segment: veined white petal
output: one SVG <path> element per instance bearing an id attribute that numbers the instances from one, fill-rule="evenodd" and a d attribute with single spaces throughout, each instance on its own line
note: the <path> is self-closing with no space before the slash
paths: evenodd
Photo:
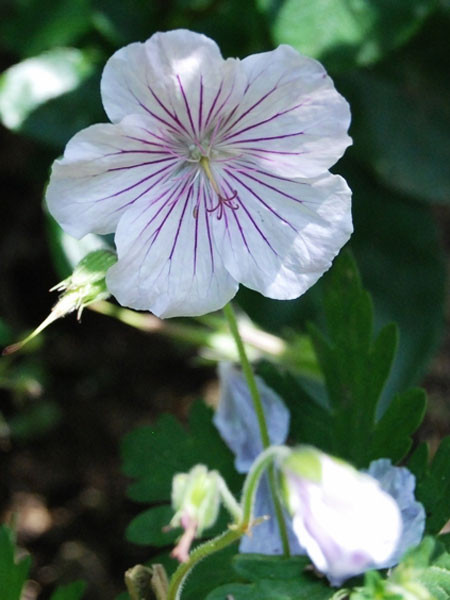
<path id="1" fill-rule="evenodd" d="M 180 159 L 170 142 L 156 135 L 149 133 L 149 125 L 144 117 L 126 117 L 119 125 L 105 124 L 94 125 L 76 134 L 67 145 L 63 158 L 55 161 L 46 195 L 49 211 L 65 230 L 75 237 L 80 238 L 89 233 L 109 233 L 114 231 L 123 212 L 161 183 L 176 169 Z"/>
<path id="2" fill-rule="evenodd" d="M 240 207 L 236 210 L 225 208 L 224 218 L 213 223 L 218 243 L 226 268 L 236 280 L 268 297 L 279 299 L 292 299 L 302 294 L 329 268 L 334 257 L 349 238 L 352 231 L 352 225 L 350 208 L 351 193 L 343 178 L 328 173 L 313 180 L 289 180 L 256 170 L 235 166 L 222 169 L 222 188 L 237 195 L 233 202 Z"/>
<path id="3" fill-rule="evenodd" d="M 241 64 L 248 78 L 247 90 L 237 110 L 222 126 L 217 142 L 218 147 L 233 153 L 250 157 L 263 168 L 286 177 L 316 177 L 328 169 L 340 158 L 351 141 L 347 133 L 350 122 L 350 110 L 347 102 L 335 89 L 333 83 L 319 62 L 301 55 L 289 46 L 281 46 L 274 51 L 253 55 L 244 59 Z"/>
<path id="4" fill-rule="evenodd" d="M 228 273 L 216 248 L 210 226 L 210 217 L 205 208 L 205 190 L 200 177 L 192 183 L 187 177 L 178 180 L 163 186 L 158 191 L 152 191 L 146 199 L 129 208 L 119 221 L 115 238 L 119 260 L 107 273 L 107 287 L 121 304 L 137 309 L 150 310 L 159 317 L 200 315 L 222 308 L 237 292 L 238 284 Z"/>
<path id="5" fill-rule="evenodd" d="M 144 43 L 135 43 L 119 50 L 108 61 L 103 72 L 101 88 L 104 107 L 110 119 L 115 123 L 128 114 L 136 113 L 151 116 L 157 124 L 193 143 L 198 142 L 208 128 L 214 130 L 214 117 L 223 107 L 232 105 L 240 99 L 245 89 L 246 78 L 235 59 L 224 61 L 215 42 L 203 35 L 185 30 L 177 30 L 169 32 L 156 34 Z"/>

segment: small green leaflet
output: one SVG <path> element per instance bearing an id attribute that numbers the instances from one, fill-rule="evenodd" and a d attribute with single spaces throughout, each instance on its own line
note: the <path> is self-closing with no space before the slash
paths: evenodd
<path id="1" fill-rule="evenodd" d="M 14 535 L 13 531 L 4 524 L 0 528 L 0 589 L 2 593 L 2 600 L 20 600 L 23 586 L 28 577 L 31 564 L 31 557 L 27 556 L 19 560 L 16 559 L 16 553 Z"/>
<path id="2" fill-rule="evenodd" d="M 31 556 L 27 556 L 19 560 L 16 559 L 16 553 L 14 533 L 9 527 L 3 524 L 0 528 L 0 584 L 1 600 L 21 600 L 23 587 L 28 578 L 31 564 Z M 58 587 L 52 595 L 50 600 L 81 600 L 86 586 L 84 582 L 78 581 L 69 584 L 65 586 Z"/>
<path id="3" fill-rule="evenodd" d="M 378 572 L 370 572 L 366 574 L 364 586 L 339 597 L 354 600 L 446 600 L 450 597 L 450 556 L 438 538 L 426 537 L 418 547 L 408 553 L 402 561 L 387 578 L 383 579 Z"/>

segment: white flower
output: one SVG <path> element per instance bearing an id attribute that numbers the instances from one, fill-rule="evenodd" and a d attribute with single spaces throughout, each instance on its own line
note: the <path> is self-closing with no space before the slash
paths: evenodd
<path id="1" fill-rule="evenodd" d="M 325 573 L 333 585 L 339 585 L 346 579 L 386 563 L 396 550 L 402 529 L 402 522 L 399 509 L 394 499 L 382 490 L 378 482 L 367 474 L 361 473 L 349 465 L 310 447 L 300 447 L 292 452 L 282 466 L 287 504 L 293 517 L 293 528 L 300 544 L 306 551 L 317 569 Z"/>
<path id="2" fill-rule="evenodd" d="M 236 294 L 239 282 L 271 298 L 292 299 L 304 293 L 330 266 L 332 259 L 351 235 L 350 191 L 343 179 L 328 172 L 350 143 L 347 131 L 350 119 L 349 107 L 318 62 L 300 55 L 288 45 L 243 59 L 223 59 L 216 44 L 203 35 L 183 30 L 154 34 L 146 43 L 134 43 L 114 53 L 104 69 L 101 87 L 104 109 L 113 123 L 94 125 L 78 133 L 68 144 L 63 158 L 54 164 L 46 198 L 51 213 L 68 233 L 79 238 L 90 232 L 103 234 L 114 232 L 119 262 L 108 271 L 107 284 L 120 303 L 138 309 L 149 309 L 159 316 L 198 315 L 220 308 Z"/>

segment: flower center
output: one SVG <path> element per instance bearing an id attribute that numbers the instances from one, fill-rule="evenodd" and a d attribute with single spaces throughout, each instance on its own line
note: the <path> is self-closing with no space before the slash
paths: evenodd
<path id="1" fill-rule="evenodd" d="M 210 208 L 206 208 L 207 212 L 217 212 L 217 219 L 220 220 L 224 213 L 224 207 L 227 207 L 233 210 L 237 210 L 239 207 L 239 203 L 233 202 L 237 197 L 237 192 L 235 189 L 231 196 L 227 197 L 222 194 L 211 170 L 209 158 L 203 154 L 199 159 L 199 163 L 211 185 L 218 199 L 217 205 Z M 194 207 L 194 218 L 197 218 L 198 208 Z"/>

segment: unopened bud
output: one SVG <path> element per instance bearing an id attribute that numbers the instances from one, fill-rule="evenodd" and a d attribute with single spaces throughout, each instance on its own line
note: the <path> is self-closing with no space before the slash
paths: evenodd
<path id="1" fill-rule="evenodd" d="M 74 269 L 73 274 L 49 290 L 62 292 L 58 301 L 47 318 L 25 339 L 4 349 L 2 354 L 10 354 L 18 350 L 44 330 L 48 325 L 72 312 L 77 311 L 77 317 L 80 318 L 83 308 L 95 302 L 107 299 L 110 295 L 105 282 L 106 271 L 117 261 L 116 253 L 103 249 L 91 252 L 82 259 Z"/>
<path id="2" fill-rule="evenodd" d="M 220 485 L 220 475 L 215 471 L 208 471 L 204 465 L 196 465 L 189 472 L 175 475 L 172 484 L 172 506 L 176 512 L 170 523 L 170 527 L 181 527 L 185 530 L 177 545 L 172 552 L 172 556 L 183 562 L 187 561 L 190 547 L 195 537 L 199 537 L 205 529 L 211 527 L 217 520 L 221 500 Z"/>

